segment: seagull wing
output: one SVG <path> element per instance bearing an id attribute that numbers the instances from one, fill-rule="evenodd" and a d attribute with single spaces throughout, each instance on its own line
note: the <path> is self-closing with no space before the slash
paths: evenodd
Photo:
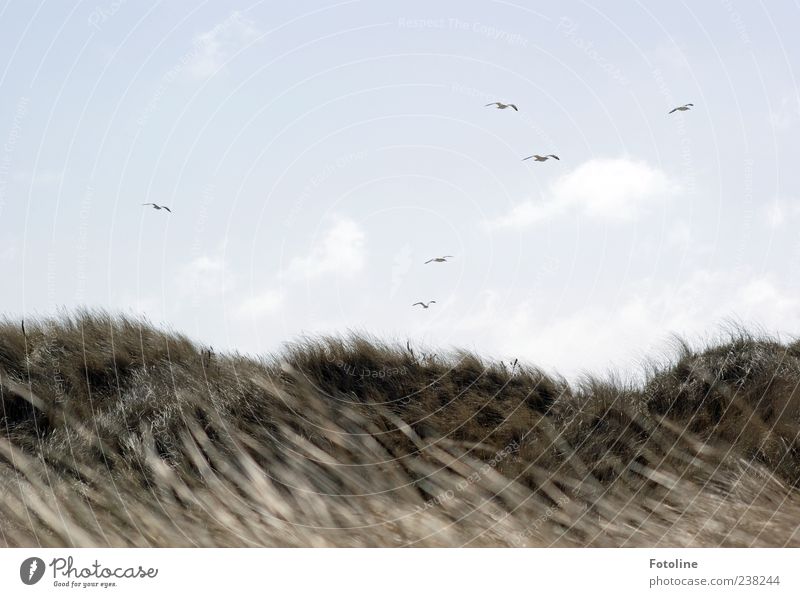
<path id="1" fill-rule="evenodd" d="M 492 102 L 487 104 L 483 107 L 487 107 L 495 105 L 499 105 L 499 102 Z"/>
<path id="2" fill-rule="evenodd" d="M 426 261 L 425 264 L 431 263 L 431 262 L 435 260 L 433 259 L 429 259 L 431 260 Z"/>
<path id="3" fill-rule="evenodd" d="M 165 206 L 161 206 L 161 208 L 169 212 L 170 213 L 172 213 L 170 208 Z"/>
<path id="4" fill-rule="evenodd" d="M 514 104 L 509 104 L 511 108 L 512 107 L 515 111 L 518 111 L 518 109 L 516 105 Z"/>
<path id="5" fill-rule="evenodd" d="M 436 301 L 434 300 L 432 300 L 428 303 L 431 304 L 436 303 Z"/>
<path id="6" fill-rule="evenodd" d="M 560 158 L 557 156 L 553 154 L 551 154 L 547 157 L 550 157 L 560 161 Z"/>
<path id="7" fill-rule="evenodd" d="M 689 103 L 684 106 L 688 106 L 693 107 L 694 105 L 693 103 Z"/>
<path id="8" fill-rule="evenodd" d="M 420 305 L 424 306 L 424 303 L 420 302 L 415 302 L 417 303 L 412 304 L 412 306 Z"/>
<path id="9" fill-rule="evenodd" d="M 677 111 L 678 109 L 679 108 L 676 108 L 672 109 L 672 110 L 667 113 L 670 114 L 671 114 Z"/>
<path id="10" fill-rule="evenodd" d="M 536 157 L 535 155 L 531 155 L 531 156 L 526 157 L 521 160 L 523 161 L 534 158 L 535 157 Z"/>

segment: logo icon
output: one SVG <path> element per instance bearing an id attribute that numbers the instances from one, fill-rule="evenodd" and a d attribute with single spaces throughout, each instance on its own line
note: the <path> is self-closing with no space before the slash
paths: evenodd
<path id="1" fill-rule="evenodd" d="M 32 557 L 24 560 L 20 567 L 20 577 L 23 583 L 27 585 L 33 585 L 40 581 L 44 574 L 45 570 L 45 564 L 43 560 L 37 557 Z"/>

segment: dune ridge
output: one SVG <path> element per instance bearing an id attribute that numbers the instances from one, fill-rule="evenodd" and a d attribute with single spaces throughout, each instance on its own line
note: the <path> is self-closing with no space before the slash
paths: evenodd
<path id="1" fill-rule="evenodd" d="M 492 362 L 465 352 L 436 353 L 355 336 L 300 341 L 261 359 L 222 353 L 139 319 L 95 311 L 82 311 L 24 323 L 7 319 L 0 324 L 0 545 L 57 547 L 88 546 L 536 546 L 738 546 L 800 546 L 800 342 L 786 343 L 737 329 L 715 344 L 697 350 L 683 343 L 665 364 L 652 366 L 641 385 L 590 377 L 573 384 L 525 363 Z"/>

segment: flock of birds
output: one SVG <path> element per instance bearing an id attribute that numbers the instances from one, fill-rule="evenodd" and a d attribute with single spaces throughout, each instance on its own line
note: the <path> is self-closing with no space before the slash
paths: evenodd
<path id="1" fill-rule="evenodd" d="M 543 155 L 536 154 L 522 158 L 523 161 L 532 159 L 537 162 L 544 162 L 550 159 L 561 160 L 556 154 L 551 154 Z M 510 108 L 518 112 L 518 106 L 512 103 L 506 103 L 499 101 L 487 103 L 484 107 L 489 107 L 493 106 L 497 109 L 503 110 Z M 450 255 L 446 255 L 432 258 L 426 261 L 425 264 L 436 263 L 443 263 L 455 257 Z M 141 204 L 144 206 L 148 206 L 158 211 L 164 210 L 170 213 L 173 213 L 169 207 L 150 202 Z M 695 105 L 692 103 L 688 103 L 683 105 L 676 107 L 668 112 L 668 115 L 678 111 L 682 112 L 690 110 Z M 431 305 L 436 303 L 435 299 L 426 302 L 419 301 L 411 305 L 412 307 L 419 306 L 424 309 L 428 309 Z"/>
<path id="2" fill-rule="evenodd" d="M 522 161 L 531 160 L 538 162 L 544 162 L 551 159 L 560 161 L 560 158 L 554 154 L 549 154 L 543 155 L 535 154 L 522 158 Z M 506 103 L 499 101 L 487 103 L 484 107 L 494 107 L 501 110 L 510 108 L 518 112 L 519 110 L 517 105 L 512 103 Z M 691 109 L 695 105 L 691 103 L 687 103 L 670 110 L 667 114 L 671 114 L 678 111 L 683 112 Z M 435 304 L 436 300 L 431 300 L 427 302 L 419 301 L 413 304 L 412 307 L 419 306 L 424 309 L 428 309 L 431 304 Z M 434 263 L 446 262 L 448 258 L 452 258 L 452 256 L 443 256 L 441 257 L 435 257 L 425 262 L 425 264 Z"/>

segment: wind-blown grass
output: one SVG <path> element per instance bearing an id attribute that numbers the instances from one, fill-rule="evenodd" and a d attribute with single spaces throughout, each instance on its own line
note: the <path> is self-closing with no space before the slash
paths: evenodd
<path id="1" fill-rule="evenodd" d="M 218 355 L 180 335 L 156 329 L 147 322 L 92 312 L 20 324 L 0 322 L 0 545 L 21 546 L 800 546 L 800 343 L 787 344 L 737 331 L 724 341 L 700 351 L 683 345 L 670 363 L 654 368 L 639 387 L 591 378 L 573 385 L 528 365 L 488 362 L 468 353 L 433 355 L 357 337 L 299 342 L 278 355 L 258 360 L 234 354 Z"/>

